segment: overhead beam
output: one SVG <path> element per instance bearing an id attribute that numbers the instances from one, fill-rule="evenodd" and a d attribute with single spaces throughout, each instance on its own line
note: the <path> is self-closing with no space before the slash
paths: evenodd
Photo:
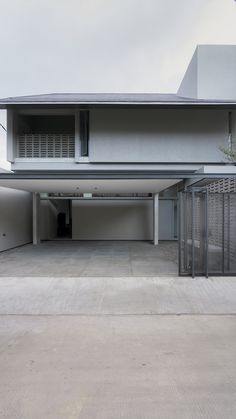
<path id="1" fill-rule="evenodd" d="M 221 173 L 201 174 L 197 172 L 166 171 L 165 173 L 156 171 L 121 171 L 104 170 L 98 171 L 91 171 L 87 170 L 82 172 L 63 172 L 59 173 L 43 172 L 38 173 L 38 172 L 11 173 L 0 173 L 0 180 L 9 179 L 11 180 L 18 179 L 22 180 L 27 179 L 47 179 L 62 180 L 93 179 L 128 179 L 126 180 L 135 179 L 180 179 L 199 178 L 212 179 L 231 178 L 236 177 L 236 175 L 231 173 Z"/>

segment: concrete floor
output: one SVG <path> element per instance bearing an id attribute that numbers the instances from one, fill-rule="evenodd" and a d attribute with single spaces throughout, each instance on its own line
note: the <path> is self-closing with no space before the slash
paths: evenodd
<path id="1" fill-rule="evenodd" d="M 165 274 L 176 275 L 178 271 L 177 260 L 177 242 L 161 242 L 159 246 L 154 246 L 151 242 L 139 241 L 51 241 L 42 243 L 38 246 L 28 245 L 7 251 L 0 254 L 0 276 L 46 276 L 59 277 L 64 276 L 73 277 L 84 276 L 82 277 L 92 276 L 107 277 L 118 276 L 152 276 Z"/>
<path id="2" fill-rule="evenodd" d="M 70 257 L 69 247 L 68 252 L 57 244 L 46 243 L 37 249 L 30 246 L 1 254 L 0 301 L 0 418 L 7 419 L 161 419 L 236 419 L 236 278 L 179 278 L 175 276 L 150 276 L 151 268 L 147 276 L 101 276 L 101 268 L 96 276 L 86 276 L 88 272 L 84 267 L 85 276 L 69 277 L 69 272 L 75 273 L 77 256 L 81 261 L 83 250 L 88 256 L 88 249 L 74 245 L 73 270 L 63 266 Z M 105 272 L 110 272 L 103 258 L 104 249 L 101 243 L 98 260 L 93 267 L 102 265 Z M 105 248 L 113 262 L 118 252 L 112 246 Z M 139 253 L 144 264 L 147 243 L 132 254 Z M 33 276 L 22 276 L 27 270 L 27 253 L 29 257 L 28 272 L 33 272 Z M 40 256 L 48 264 L 40 270 Z M 59 276 L 60 271 L 66 272 L 66 276 Z M 10 276 L 17 270 L 17 275 Z M 124 252 L 122 245 L 119 251 Z M 61 257 L 64 263 L 59 263 Z"/>
<path id="3" fill-rule="evenodd" d="M 66 316 L 54 317 L 10 316 L 1 318 L 0 327 L 0 367 L 1 371 L 0 390 L 0 417 L 6 419 L 122 419 L 173 419 L 236 419 L 236 324 L 234 316 L 110 316 L 100 317 Z"/>
<path id="4" fill-rule="evenodd" d="M 27 316 L 48 315 L 86 315 L 90 316 L 115 315 L 171 315 L 192 314 L 199 315 L 236 314 L 236 278 L 229 277 L 205 278 L 199 277 L 195 279 L 187 277 L 172 277 L 168 276 L 158 277 L 85 277 L 72 278 L 66 277 L 57 278 L 47 277 L 22 277 L 0 277 L 0 315 L 23 315 Z"/>

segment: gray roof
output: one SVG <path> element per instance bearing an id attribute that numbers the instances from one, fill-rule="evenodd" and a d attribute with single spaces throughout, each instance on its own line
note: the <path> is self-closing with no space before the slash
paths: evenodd
<path id="1" fill-rule="evenodd" d="M 93 105 L 97 106 L 108 105 L 116 105 L 120 106 L 125 105 L 197 105 L 217 105 L 236 104 L 236 101 L 203 100 L 181 97 L 175 94 L 144 93 L 53 93 L 51 94 L 33 95 L 27 96 L 11 97 L 0 99 L 0 108 L 3 109 L 13 105 L 65 105 Z"/>

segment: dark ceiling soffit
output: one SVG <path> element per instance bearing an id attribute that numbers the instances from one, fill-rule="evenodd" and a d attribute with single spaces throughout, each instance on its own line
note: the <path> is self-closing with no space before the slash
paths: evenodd
<path id="1" fill-rule="evenodd" d="M 8 179 L 9 180 L 33 180 L 40 179 L 45 180 L 50 179 L 59 180 L 63 180 L 100 179 L 138 179 L 186 179 L 195 177 L 204 179 L 210 179 L 214 178 L 218 179 L 223 178 L 232 178 L 236 177 L 236 175 L 232 175 L 232 173 L 225 174 L 221 174 L 217 173 L 206 174 L 187 172 L 174 171 L 168 172 L 146 171 L 141 171 L 137 172 L 133 171 L 128 172 L 122 171 L 118 172 L 112 171 L 94 172 L 96 171 L 90 172 L 87 171 L 82 173 L 33 173 L 27 174 L 23 173 L 21 174 L 17 173 L 11 174 L 7 173 L 0 173 L 0 180 Z"/>
<path id="2" fill-rule="evenodd" d="M 71 103 L 47 103 L 49 102 L 41 103 L 19 103 L 11 104 L 13 103 L 4 104 L 0 102 L 0 109 L 18 109 L 16 108 L 24 109 L 46 109 L 64 108 L 91 109 L 119 109 L 123 108 L 130 109 L 137 109 L 141 108 L 154 109 L 166 109 L 164 108 L 173 109 L 193 109 L 197 108 L 210 109 L 236 109 L 236 103 L 227 102 L 223 103 L 201 102 L 154 102 L 126 103 L 128 102 L 120 103 Z"/>

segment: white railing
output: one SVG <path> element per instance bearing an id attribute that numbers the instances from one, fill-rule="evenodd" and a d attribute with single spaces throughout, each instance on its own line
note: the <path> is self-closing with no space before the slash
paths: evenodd
<path id="1" fill-rule="evenodd" d="M 52 158 L 58 159 L 63 158 L 74 158 L 75 152 L 75 139 L 74 135 L 70 134 L 27 134 L 23 135 L 19 135 L 17 138 L 17 158 L 27 159 L 34 158 L 41 158 L 39 159 L 47 158 L 51 159 Z"/>

